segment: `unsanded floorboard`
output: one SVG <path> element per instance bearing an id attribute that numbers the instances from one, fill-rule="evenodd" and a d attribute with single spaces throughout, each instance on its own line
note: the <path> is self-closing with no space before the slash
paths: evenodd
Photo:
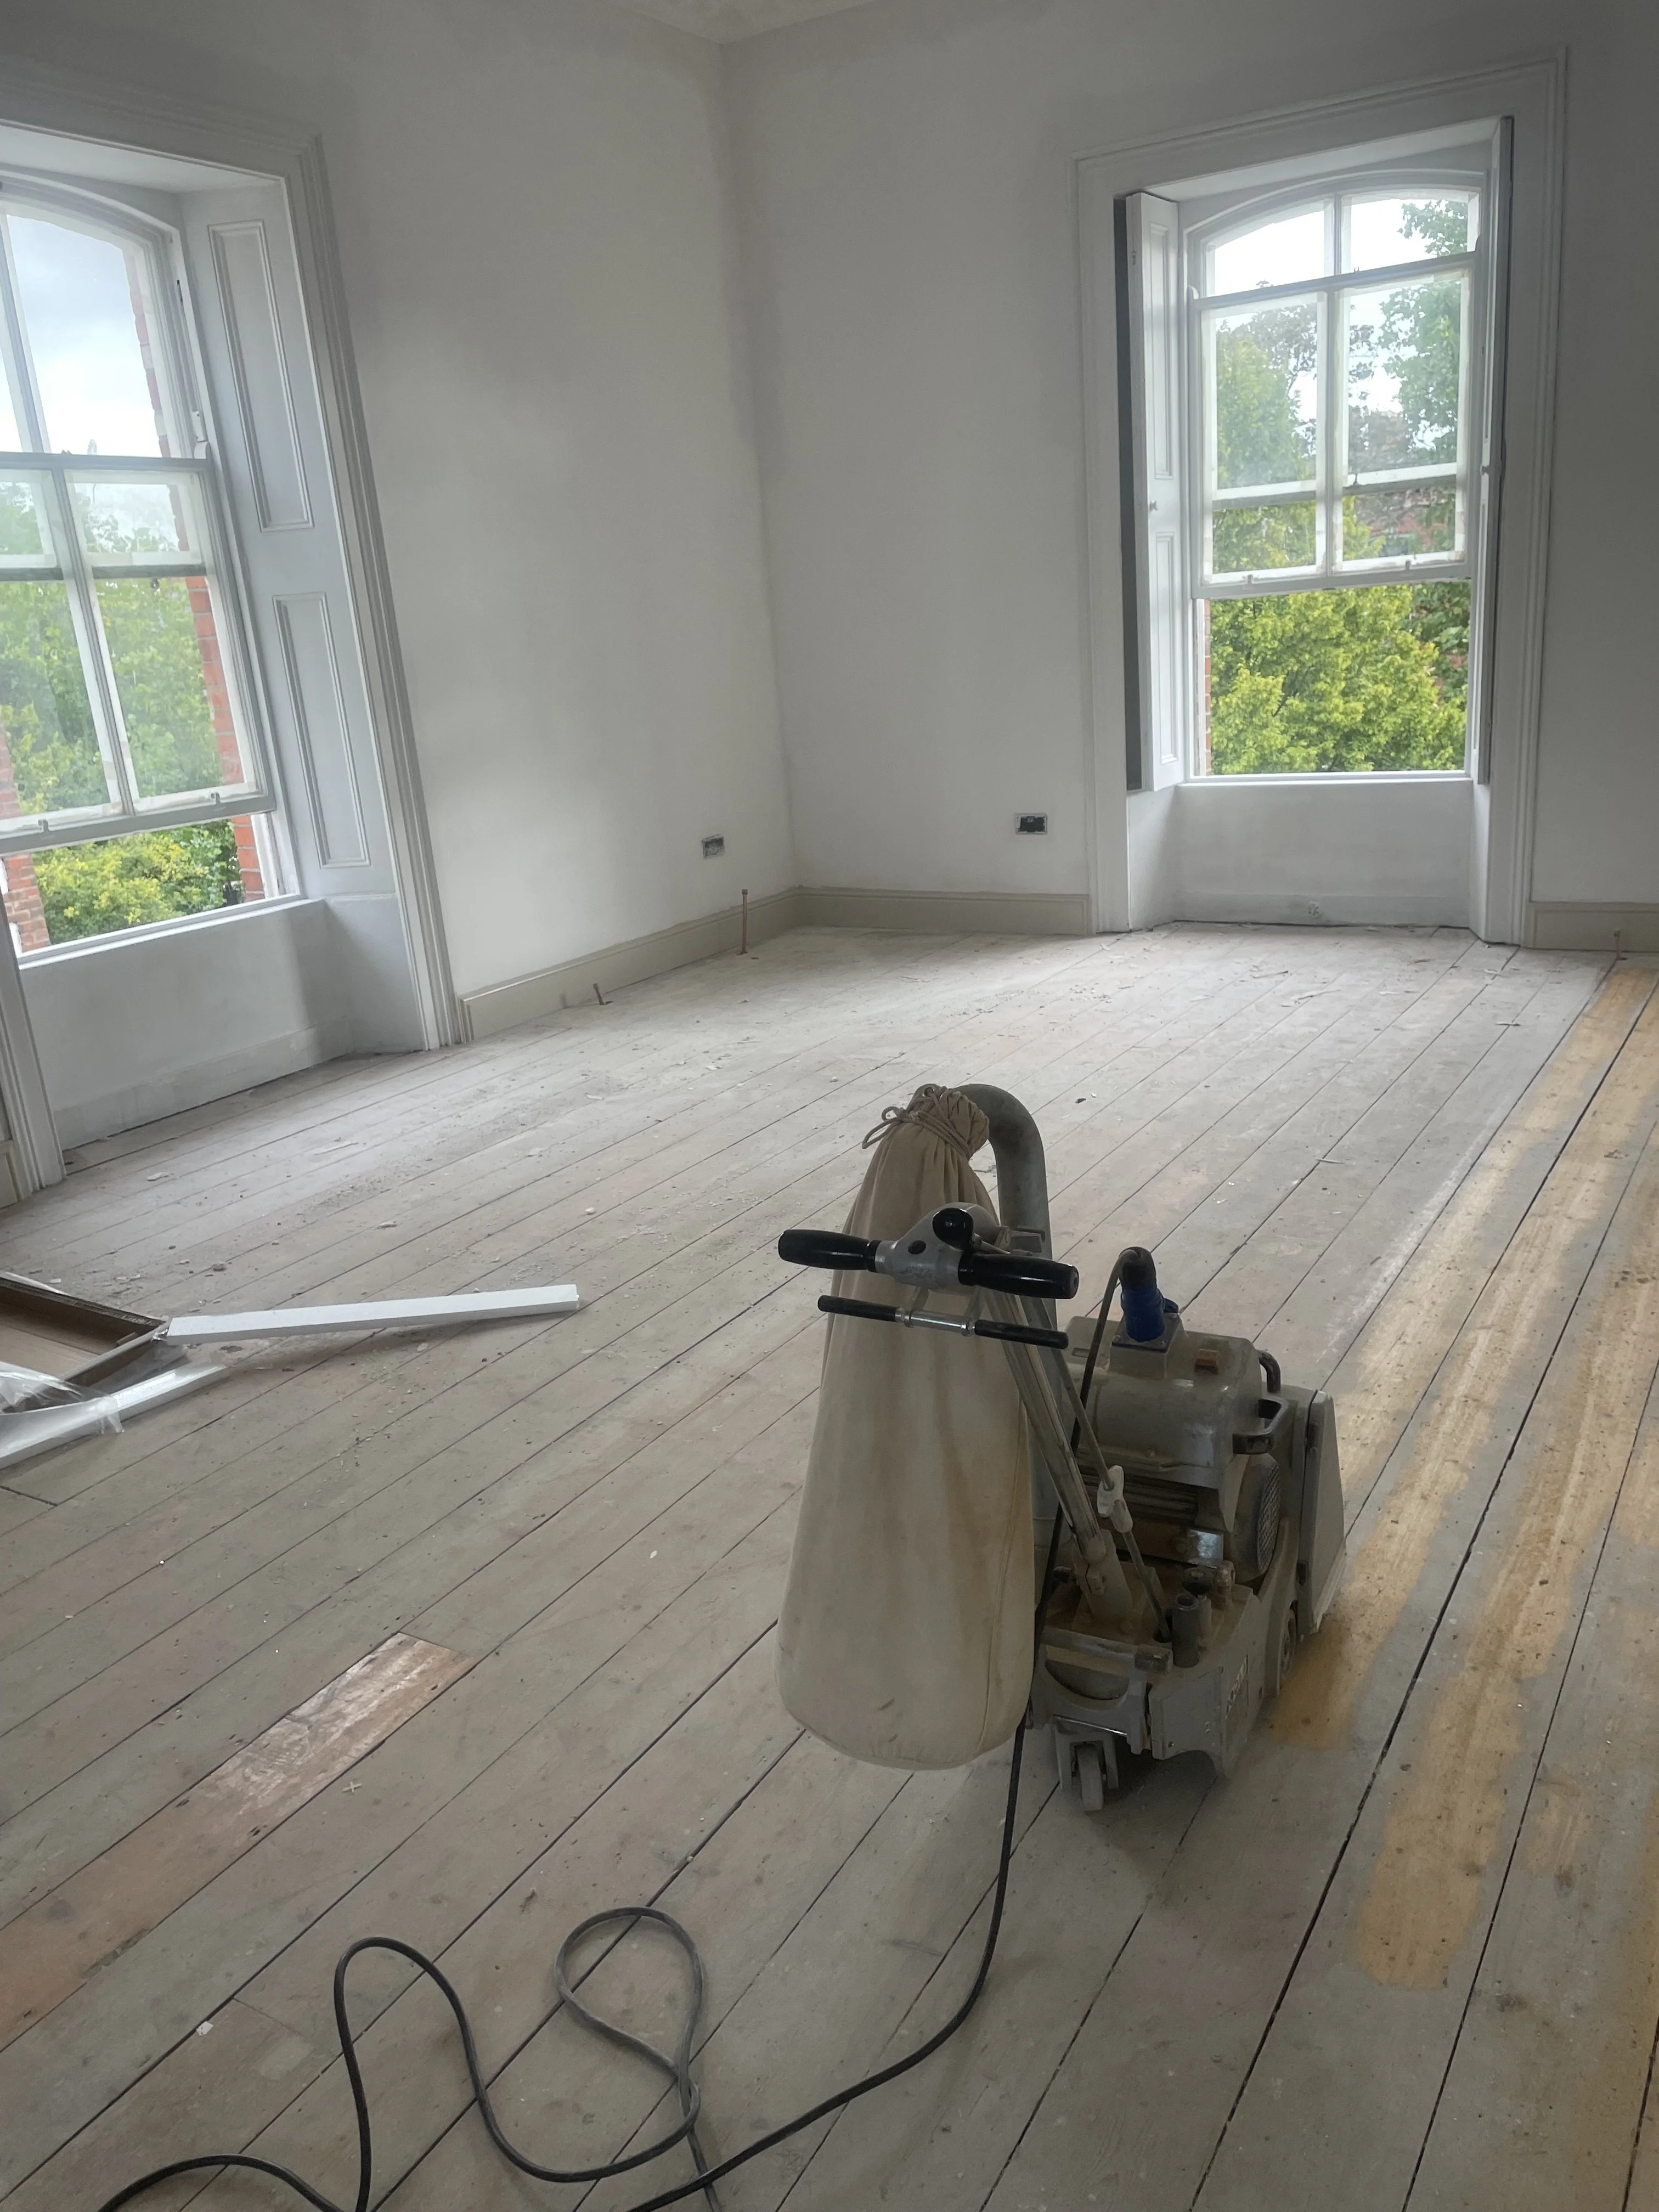
<path id="1" fill-rule="evenodd" d="M 776 1703 L 769 1641 L 816 1399 L 816 1285 L 775 1260 L 781 1229 L 843 1214 L 879 1111 L 924 1079 L 1000 1083 L 1033 1108 L 1048 1145 L 1056 1242 L 1095 1286 L 1121 1243 L 1157 1244 L 1170 1289 L 1207 1325 L 1257 1332 L 1293 1377 L 1335 1389 L 1352 1518 L 1352 1584 L 1226 1786 L 1189 1761 L 1143 1773 L 1094 1820 L 1055 1787 L 1048 1745 L 1030 1743 L 1006 1923 L 988 1995 L 961 2037 L 921 2071 L 731 2179 L 732 2212 L 866 2212 L 870 2206 L 1229 2210 L 1650 2203 L 1659 2120 L 1642 2118 L 1659 2021 L 1655 1535 L 1659 1010 L 1650 969 L 1481 945 L 1458 933 L 1176 928 L 1133 938 L 1046 941 L 801 932 L 450 1054 L 326 1067 L 83 1150 L 66 1184 L 0 1221 L 0 1262 L 161 1312 L 576 1279 L 585 1310 L 553 1323 L 241 1353 L 215 1392 L 45 1461 L 2 1497 L 0 1925 L 21 1913 L 39 1997 L 0 2061 L 1 2192 L 22 2212 L 91 2206 L 134 2168 L 218 2145 L 288 2160 L 349 2199 L 356 2163 L 326 1989 L 337 1952 L 377 1929 L 432 1950 L 468 1999 L 507 2126 L 548 2160 L 609 2158 L 665 2124 L 659 2082 L 548 2011 L 551 1951 L 571 1921 L 619 1899 L 655 1899 L 693 1928 L 710 1977 L 697 2062 L 713 2155 L 924 2038 L 970 1980 L 984 1929 L 1007 1754 L 942 1777 L 863 1769 L 799 1734 Z M 375 2195 L 409 2212 L 631 2204 L 687 2160 L 589 2191 L 510 2179 L 482 2135 L 442 2009 L 398 1966 L 366 1960 L 352 1989 L 380 2132 Z M 275 1799 L 271 1828 L 151 1874 L 147 1840 L 189 1826 L 190 1792 L 395 1637 L 449 1655 L 457 1679 L 366 1737 L 349 1768 Z M 584 1962 L 593 2001 L 661 2037 L 682 1995 L 673 1955 L 642 1937 L 600 1943 Z M 101 1864 L 122 1870 L 131 1929 L 52 1967 L 54 1896 L 70 1929 Z M 248 2185 L 184 2183 L 155 2203 L 251 2206 Z"/>

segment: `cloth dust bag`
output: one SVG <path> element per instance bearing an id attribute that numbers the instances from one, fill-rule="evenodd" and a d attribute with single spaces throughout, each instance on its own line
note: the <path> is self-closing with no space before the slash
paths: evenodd
<path id="1" fill-rule="evenodd" d="M 1035 1598 L 1032 1523 L 1023 1413 L 1004 1352 L 996 1342 L 836 1316 L 828 1320 L 820 1400 L 779 1625 L 776 1677 L 786 1708 L 808 1730 L 848 1754 L 882 1765 L 944 1768 L 968 1762 L 1011 1736 L 1029 1698 Z M 989 1135 L 984 1114 L 963 1094 L 929 1084 L 870 1135 L 874 1154 L 845 1230 L 878 1241 L 895 1237 L 945 1204 L 990 1204 L 969 1161 Z M 836 1275 L 836 1294 L 890 1304 L 916 1296 L 881 1276 Z M 930 1293 L 928 1310 L 962 1313 L 966 1293 Z"/>

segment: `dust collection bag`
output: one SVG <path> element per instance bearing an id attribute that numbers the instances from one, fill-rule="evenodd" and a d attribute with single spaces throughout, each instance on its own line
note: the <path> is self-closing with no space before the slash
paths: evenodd
<path id="1" fill-rule="evenodd" d="M 1035 1596 L 1032 1522 L 1023 1412 L 1004 1352 L 996 1342 L 833 1316 L 828 1320 L 820 1399 L 779 1624 L 776 1671 L 785 1707 L 806 1729 L 846 1753 L 881 1765 L 939 1769 L 965 1763 L 1008 1739 L 1030 1694 Z M 875 1152 L 845 1230 L 861 1237 L 890 1240 L 943 1205 L 990 1203 L 969 1161 L 989 1135 L 987 1117 L 962 1093 L 929 1084 L 902 1109 L 890 1108 L 866 1142 Z M 890 1304 L 916 1295 L 880 1276 L 836 1274 L 836 1294 Z M 929 1310 L 949 1314 L 966 1310 L 969 1293 L 930 1293 Z"/>

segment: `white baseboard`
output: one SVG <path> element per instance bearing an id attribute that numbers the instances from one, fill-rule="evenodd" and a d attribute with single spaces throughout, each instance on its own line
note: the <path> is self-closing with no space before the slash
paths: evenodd
<path id="1" fill-rule="evenodd" d="M 1527 943 L 1534 948 L 1642 952 L 1659 951 L 1659 903 L 1532 901 L 1528 906 Z"/>
<path id="2" fill-rule="evenodd" d="M 1318 927 L 1468 927 L 1469 922 L 1467 899 L 1449 900 L 1437 893 L 1350 894 L 1325 893 L 1316 899 L 1264 892 L 1247 898 L 1227 894 L 1215 896 L 1186 893 L 1173 898 L 1170 919 L 1186 922 L 1269 926 Z"/>
<path id="3" fill-rule="evenodd" d="M 869 928 L 928 934 L 1091 935 L 1091 905 L 1086 893 L 978 893 L 919 892 L 828 887 L 804 887 L 798 891 L 800 926 Z"/>
<path id="4" fill-rule="evenodd" d="M 1091 927 L 1089 898 L 1084 894 L 931 893 L 799 887 L 750 901 L 750 941 L 756 944 L 800 927 L 869 928 L 930 934 L 1089 934 Z M 504 983 L 461 995 L 459 1003 L 467 1036 L 476 1041 L 592 999 L 596 988 L 605 993 L 739 948 L 742 911 L 734 906 Z"/>
<path id="5" fill-rule="evenodd" d="M 574 1004 L 592 1001 L 596 988 L 605 993 L 740 947 L 741 908 L 734 907 L 585 955 L 570 962 L 459 997 L 465 1036 L 476 1042 Z M 750 901 L 750 941 L 757 944 L 799 925 L 799 892 L 790 890 Z"/>

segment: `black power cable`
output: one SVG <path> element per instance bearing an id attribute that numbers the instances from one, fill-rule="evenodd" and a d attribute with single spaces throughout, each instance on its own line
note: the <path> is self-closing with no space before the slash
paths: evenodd
<path id="1" fill-rule="evenodd" d="M 372 2121 L 345 2001 L 345 1979 L 352 1960 L 368 1950 L 386 1951 L 404 1959 L 436 1984 L 455 2017 L 472 2094 L 491 2142 L 514 2166 L 532 2178 L 552 2182 L 584 2183 L 611 2179 L 641 2166 L 685 2140 L 699 2168 L 696 2178 L 630 2208 L 630 2212 L 657 2212 L 702 2192 L 717 2208 L 714 2185 L 742 2165 L 923 2063 L 956 2033 L 970 2014 L 986 1984 L 1000 1929 L 1015 1834 L 1018 1790 L 1026 1719 L 1023 1717 L 1013 1736 L 1005 1817 L 990 1924 L 974 1982 L 955 2014 L 915 2051 L 835 2094 L 710 2167 L 695 2135 L 701 2096 L 690 2075 L 690 2061 L 703 1997 L 703 1969 L 695 1941 L 672 1917 L 651 1905 L 614 1907 L 586 1918 L 567 1934 L 554 1960 L 557 2002 L 532 2033 L 539 2033 L 562 2006 L 568 2007 L 586 2026 L 644 2057 L 676 2083 L 683 2114 L 679 2124 L 640 2151 L 598 2166 L 569 2171 L 539 2165 L 521 2153 L 507 2139 L 492 2106 L 467 2013 L 458 1992 L 434 1961 L 397 1938 L 374 1936 L 355 1942 L 341 1954 L 333 1976 L 333 2010 L 355 2112 L 359 2149 L 359 2182 L 353 2204 L 345 2208 L 286 2166 L 246 2154 L 211 2154 L 176 2160 L 136 2179 L 104 2202 L 100 2212 L 115 2212 L 152 2189 L 185 2173 L 234 2169 L 261 2173 L 282 2183 L 319 2212 L 369 2212 L 373 2171 Z M 691 1974 L 691 1997 L 678 2050 L 671 2056 L 592 2013 L 574 1995 L 565 1967 L 572 1948 L 602 1925 L 642 1921 L 659 1924 L 684 1949 Z M 1056 1516 L 1039 1595 L 1033 1638 L 1038 1646 L 1053 1580 L 1060 1531 Z"/>

